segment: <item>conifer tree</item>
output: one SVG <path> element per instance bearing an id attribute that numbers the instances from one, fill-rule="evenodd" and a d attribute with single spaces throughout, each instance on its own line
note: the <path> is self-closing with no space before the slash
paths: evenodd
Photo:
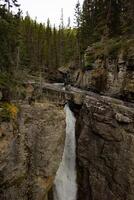
<path id="1" fill-rule="evenodd" d="M 19 43 L 19 25 L 20 21 L 18 13 L 13 15 L 10 11 L 10 9 L 13 5 L 18 7 L 17 1 L 13 2 L 13 1 L 2 0 L 0 3 L 0 43 L 1 41 L 0 48 L 0 70 L 5 71 L 5 70 L 9 71 L 13 71 L 13 69 L 17 63 L 16 59 L 17 57 L 17 50 Z"/>
<path id="2" fill-rule="evenodd" d="M 81 45 L 83 41 L 82 42 L 81 28 L 80 30 L 81 24 L 81 6 L 79 0 L 78 0 L 75 8 L 75 26 L 77 30 L 77 35 L 76 33 L 77 41 L 76 55 L 78 58 L 79 67 L 81 64 L 81 58 L 82 46 Z"/>

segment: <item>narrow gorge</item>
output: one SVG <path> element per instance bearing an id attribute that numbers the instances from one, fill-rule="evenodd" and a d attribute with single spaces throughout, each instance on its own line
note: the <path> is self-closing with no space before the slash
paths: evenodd
<path id="1" fill-rule="evenodd" d="M 105 200 L 109 199 L 114 200 L 133 200 L 134 195 L 133 172 L 133 161 L 134 144 L 133 140 L 134 128 L 134 107 L 132 103 L 86 91 L 71 87 L 68 91 L 61 85 L 44 84 L 42 100 L 31 105 L 26 104 L 20 104 L 20 111 L 16 121 L 1 123 L 1 135 L 0 146 L 1 150 L 0 163 L 1 163 L 0 174 L 1 186 L 0 199 L 27 200 L 27 199 L 38 200 L 64 200 L 68 199 L 89 200 Z M 65 112 L 63 108 L 67 101 L 69 106 L 66 105 Z M 75 135 L 76 137 L 76 155 L 75 152 Z M 75 155 L 76 157 L 76 167 L 75 164 Z"/>

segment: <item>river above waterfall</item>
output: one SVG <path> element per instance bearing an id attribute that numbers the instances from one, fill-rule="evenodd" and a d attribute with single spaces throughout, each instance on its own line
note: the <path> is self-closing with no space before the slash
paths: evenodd
<path id="1" fill-rule="evenodd" d="M 56 175 L 54 185 L 54 200 L 76 200 L 77 189 L 76 178 L 76 153 L 75 131 L 75 124 L 76 120 L 73 114 L 68 105 L 65 106 L 66 118 L 66 134 L 65 145 L 62 160 Z"/>

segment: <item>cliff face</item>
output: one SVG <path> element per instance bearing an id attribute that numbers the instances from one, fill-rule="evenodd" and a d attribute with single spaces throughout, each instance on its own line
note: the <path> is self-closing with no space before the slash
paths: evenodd
<path id="1" fill-rule="evenodd" d="M 84 59 L 85 67 L 82 68 L 84 69 L 75 69 L 73 74 L 71 70 L 70 71 L 70 80 L 72 84 L 83 89 L 90 90 L 98 93 L 102 93 L 108 96 L 125 99 L 125 100 L 133 102 L 134 96 L 134 44 L 134 40 L 122 41 L 121 44 L 123 44 L 126 46 L 124 48 L 119 47 L 120 43 L 118 42 L 116 42 L 112 40 L 104 43 L 95 44 L 91 47 L 88 47 L 88 48 L 85 53 Z"/>
<path id="2" fill-rule="evenodd" d="M 73 84 L 78 87 L 84 89 L 94 91 L 94 95 L 92 93 L 84 99 L 82 109 L 80 110 L 80 114 L 77 120 L 76 132 L 77 138 L 77 156 L 78 178 L 78 200 L 124 200 L 134 200 L 134 171 L 133 167 L 134 163 L 134 104 L 133 106 L 134 98 L 134 42 L 124 41 L 126 47 L 122 48 L 118 47 L 118 43 L 116 43 L 112 39 L 110 44 L 102 43 L 101 41 L 100 46 L 96 44 L 88 48 L 85 54 L 85 68 L 81 69 L 77 69 L 71 78 Z M 122 99 L 124 101 L 116 100 L 118 99 Z M 95 93 L 99 93 L 99 95 L 95 94 Z"/>
<path id="3" fill-rule="evenodd" d="M 25 200 L 29 199 L 38 200 L 43 200 L 47 198 L 47 194 L 52 186 L 54 177 L 57 170 L 62 157 L 63 150 L 64 146 L 65 126 L 65 116 L 63 108 L 57 106 L 51 103 L 45 101 L 42 103 L 35 103 L 34 105 L 30 105 L 24 104 L 20 105 L 20 112 L 18 118 L 14 121 L 6 122 L 2 122 L 0 125 L 0 185 L 0 200 L 6 200 L 10 199 L 13 200 Z"/>
<path id="4" fill-rule="evenodd" d="M 107 59 L 107 63 L 105 63 L 101 60 L 97 59 L 96 62 L 95 67 L 91 69 L 84 72 L 80 70 L 76 71 L 75 74 L 76 86 L 81 88 L 90 90 L 94 91 L 98 93 L 102 93 L 106 95 L 125 99 L 133 102 L 134 94 L 134 73 L 133 68 L 131 69 L 124 63 L 118 63 L 118 67 L 114 60 Z M 99 62 L 100 66 L 97 66 Z M 134 62 L 133 65 L 134 67 Z"/>
<path id="5" fill-rule="evenodd" d="M 81 200 L 118 200 L 133 200 L 134 198 L 134 134 L 134 107 L 130 104 L 117 100 L 107 97 L 102 97 L 98 95 L 90 96 L 85 98 L 84 103 L 77 121 L 76 133 L 77 137 L 77 157 L 78 179 L 78 199 Z"/>

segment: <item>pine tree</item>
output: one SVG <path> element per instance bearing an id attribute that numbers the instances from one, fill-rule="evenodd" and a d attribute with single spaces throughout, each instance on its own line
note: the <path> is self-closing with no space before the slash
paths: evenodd
<path id="1" fill-rule="evenodd" d="M 87 45 L 89 45 L 94 42 L 98 41 L 102 38 L 106 37 L 109 38 L 117 36 L 121 34 L 121 21 L 122 5 L 122 1 L 120 0 L 93 0 L 95 1 L 89 0 L 85 0 L 83 4 L 82 15 L 82 19 L 81 28 L 82 38 L 84 38 L 83 45 L 85 42 L 84 49 L 87 43 Z"/>
<path id="2" fill-rule="evenodd" d="M 81 53 L 83 54 L 88 45 L 90 45 L 92 42 L 93 36 L 92 38 L 93 34 L 93 32 L 94 26 L 93 28 L 92 12 L 92 0 L 85 0 L 83 4 L 81 18 L 80 36 L 81 40 L 80 39 L 81 45 Z"/>
<path id="3" fill-rule="evenodd" d="M 75 26 L 77 31 L 76 38 L 77 36 L 77 41 L 76 56 L 78 57 L 78 61 L 79 65 L 78 63 L 79 67 L 81 64 L 81 56 L 82 48 L 81 43 L 82 45 L 82 41 L 81 28 L 80 30 L 81 24 L 81 6 L 79 0 L 78 0 L 75 8 Z"/>
<path id="4" fill-rule="evenodd" d="M 1 41 L 0 48 L 0 70 L 5 71 L 5 70 L 9 71 L 13 71 L 14 70 L 16 65 L 17 65 L 17 59 L 19 40 L 19 25 L 20 21 L 19 14 L 17 14 L 13 15 L 10 11 L 9 6 L 10 8 L 14 5 L 15 7 L 18 6 L 16 2 L 4 1 L 4 0 L 0 2 L 0 43 Z M 12 4 L 10 3 L 13 3 L 13 5 Z"/>

